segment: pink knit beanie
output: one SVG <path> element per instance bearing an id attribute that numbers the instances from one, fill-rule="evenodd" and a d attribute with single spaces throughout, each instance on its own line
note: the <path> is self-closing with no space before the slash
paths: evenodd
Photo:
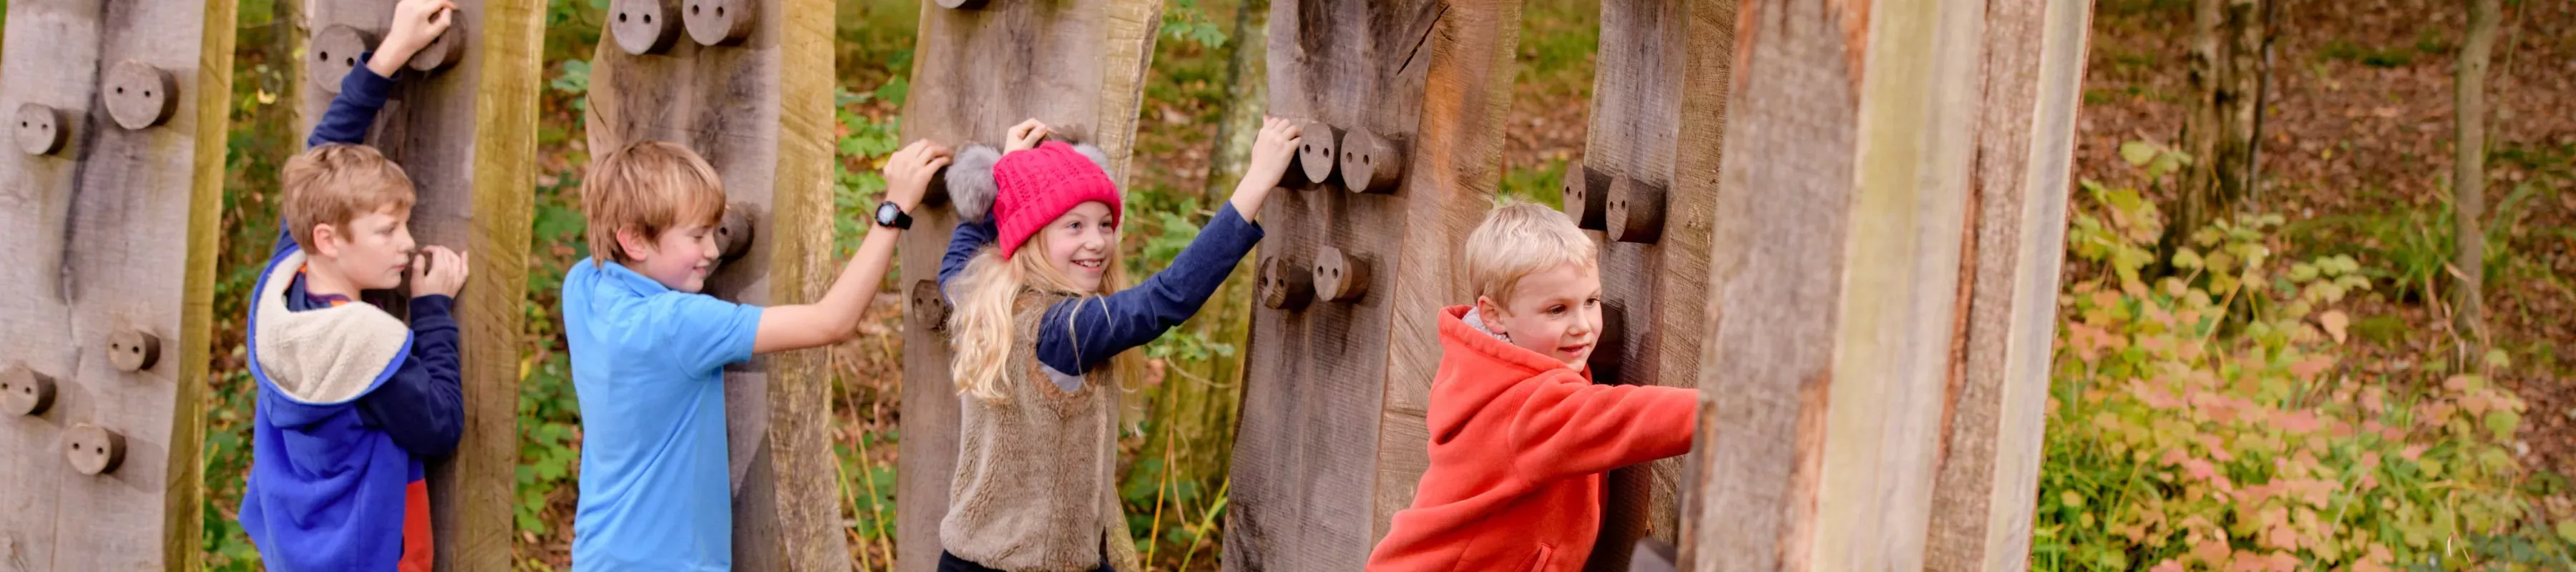
<path id="1" fill-rule="evenodd" d="M 1085 202 L 1098 201 L 1108 205 L 1114 225 L 1123 214 L 1120 193 L 1100 164 L 1066 143 L 1049 141 L 1038 147 L 1002 156 L 991 171 L 997 193 L 990 210 L 999 232 L 998 243 L 1002 257 L 1007 260 L 1033 235 L 1073 208 Z"/>

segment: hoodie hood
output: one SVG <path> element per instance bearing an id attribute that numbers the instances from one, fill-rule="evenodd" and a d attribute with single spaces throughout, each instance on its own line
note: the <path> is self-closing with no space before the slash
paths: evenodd
<path id="1" fill-rule="evenodd" d="M 1458 429 L 1487 403 L 1518 384 L 1544 376 L 1558 383 L 1591 383 L 1589 372 L 1573 370 L 1563 363 L 1531 350 L 1514 345 L 1501 335 L 1491 332 L 1477 314 L 1473 304 L 1443 308 L 1438 326 L 1443 352 L 1432 391 L 1462 406 L 1433 410 L 1427 420 L 1434 435 Z"/>
<path id="2" fill-rule="evenodd" d="M 262 395 L 269 422 L 285 429 L 307 425 L 354 407 L 354 401 L 389 380 L 409 354 L 411 332 L 403 322 L 373 305 L 359 303 L 301 311 L 290 311 L 286 304 L 289 287 L 307 259 L 300 249 L 290 249 L 277 257 L 257 286 L 251 319 L 249 351 L 251 372 L 265 391 Z"/>

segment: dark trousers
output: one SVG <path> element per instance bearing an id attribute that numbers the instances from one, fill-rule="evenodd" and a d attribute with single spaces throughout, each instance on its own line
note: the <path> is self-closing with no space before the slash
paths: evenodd
<path id="1" fill-rule="evenodd" d="M 943 550 L 937 568 L 937 572 L 1004 572 L 999 570 L 983 566 L 960 558 L 953 554 Z M 1101 572 L 1115 572 L 1104 557 L 1097 571 Z"/>

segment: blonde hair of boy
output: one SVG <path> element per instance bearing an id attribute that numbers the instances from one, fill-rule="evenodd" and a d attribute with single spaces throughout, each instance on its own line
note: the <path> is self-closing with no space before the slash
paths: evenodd
<path id="1" fill-rule="evenodd" d="M 1103 263 L 1108 270 L 1096 292 L 1084 292 L 1073 286 L 1070 278 L 1044 261 L 1047 244 L 1046 233 L 1038 233 L 1017 251 L 1023 255 L 1004 260 L 996 247 L 987 246 L 976 254 L 953 282 L 955 309 L 950 315 L 948 327 L 954 348 L 951 363 L 953 379 L 961 395 L 970 395 L 990 403 L 1006 402 L 1008 395 L 1003 385 L 1010 352 L 1017 347 L 1017 298 L 1022 291 L 1079 296 L 1071 312 L 1107 311 L 1098 296 L 1115 292 L 1129 285 L 1120 249 L 1111 247 Z M 1112 357 L 1109 363 L 1114 384 L 1122 388 L 1142 377 L 1145 367 L 1140 351 L 1131 350 Z M 1068 336 L 1080 336 L 1073 328 L 1074 320 L 1063 320 Z M 1078 377 L 1085 372 L 1060 372 Z"/>
<path id="2" fill-rule="evenodd" d="M 334 226 L 344 238 L 348 235 L 347 224 L 360 217 L 388 209 L 407 211 L 416 201 L 415 187 L 401 167 L 386 158 L 376 149 L 361 145 L 334 143 L 317 146 L 291 157 L 282 169 L 282 212 L 291 236 L 301 248 L 311 251 L 315 248 L 313 232 L 317 225 L 328 224 Z"/>
<path id="3" fill-rule="evenodd" d="M 718 224 L 725 210 L 725 197 L 720 176 L 698 153 L 672 142 L 648 140 L 627 145 L 596 160 L 582 184 L 580 202 L 587 224 L 587 232 L 595 266 L 611 260 L 625 265 L 635 260 L 618 245 L 617 233 L 632 230 L 648 241 L 657 239 L 664 231 L 681 226 Z"/>
<path id="4" fill-rule="evenodd" d="M 1488 297 L 1500 303 L 1508 300 L 1520 281 L 1528 276 L 1567 264 L 1578 264 L 1588 268 L 1598 268 L 1598 245 L 1562 213 L 1538 203 L 1508 203 L 1490 211 L 1485 218 L 1467 237 L 1461 261 L 1463 274 L 1478 296 Z"/>

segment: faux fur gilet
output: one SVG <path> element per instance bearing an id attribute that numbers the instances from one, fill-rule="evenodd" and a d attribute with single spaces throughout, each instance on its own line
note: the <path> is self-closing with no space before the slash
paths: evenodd
<path id="1" fill-rule="evenodd" d="M 961 393 L 959 457 L 951 485 L 949 506 L 940 529 L 942 546 L 955 556 L 995 569 L 1018 571 L 1092 571 L 1105 561 L 1118 571 L 1140 570 L 1115 486 L 1119 390 L 1104 366 L 1084 375 L 1080 384 L 1057 384 L 1053 378 L 1066 375 L 1046 367 L 1034 357 L 1038 325 L 1047 309 L 1070 297 L 1024 291 L 1015 302 L 1015 345 L 1003 370 L 1006 398 L 995 403 Z"/>

